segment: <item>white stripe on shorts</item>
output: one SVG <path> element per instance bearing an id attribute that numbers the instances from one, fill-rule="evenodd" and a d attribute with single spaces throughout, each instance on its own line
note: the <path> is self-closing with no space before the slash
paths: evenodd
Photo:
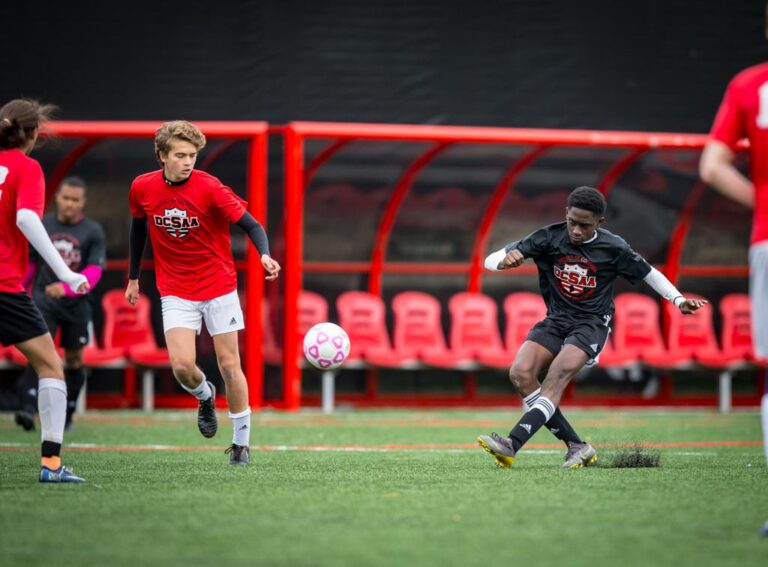
<path id="1" fill-rule="evenodd" d="M 753 341 L 755 352 L 758 357 L 768 357 L 768 300 L 768 242 L 761 242 L 749 247 L 750 281 L 751 317 L 752 323 Z"/>

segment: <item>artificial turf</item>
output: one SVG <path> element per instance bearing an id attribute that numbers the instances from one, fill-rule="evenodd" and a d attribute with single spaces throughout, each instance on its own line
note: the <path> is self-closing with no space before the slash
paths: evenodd
<path id="1" fill-rule="evenodd" d="M 596 445 L 600 458 L 596 466 L 577 470 L 561 469 L 564 450 L 546 430 L 540 431 L 509 470 L 496 469 L 491 458 L 474 444 L 478 433 L 507 432 L 520 413 L 511 411 L 342 412 L 328 417 L 315 412 L 253 414 L 252 465 L 232 468 L 224 451 L 230 440 L 229 420 L 221 413 L 218 437 L 206 441 L 197 432 L 194 413 L 91 412 L 79 418 L 66 440 L 65 462 L 89 481 L 83 485 L 41 485 L 36 481 L 39 436 L 16 428 L 9 414 L 0 414 L 0 565 L 80 566 L 195 565 L 331 566 L 612 565 L 737 566 L 768 565 L 768 540 L 756 534 L 768 517 L 768 479 L 757 413 L 566 411 L 576 429 Z M 658 468 L 611 468 L 622 444 L 648 444 L 661 455 Z"/>

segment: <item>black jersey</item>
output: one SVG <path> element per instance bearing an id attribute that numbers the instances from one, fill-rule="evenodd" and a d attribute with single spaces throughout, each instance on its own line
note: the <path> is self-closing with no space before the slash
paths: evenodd
<path id="1" fill-rule="evenodd" d="M 60 222 L 54 212 L 43 216 L 42 222 L 54 245 L 71 271 L 80 272 L 89 264 L 105 268 L 106 240 L 100 223 L 84 217 L 74 224 L 65 224 Z M 66 315 L 66 320 L 75 320 L 90 319 L 90 294 L 74 297 L 64 297 L 57 299 L 46 296 L 44 287 L 60 280 L 46 263 L 40 259 L 33 250 L 31 256 L 36 261 L 38 270 L 35 275 L 33 287 L 33 299 L 41 311 L 63 316 Z"/>
<path id="2" fill-rule="evenodd" d="M 596 235 L 590 242 L 575 246 L 569 239 L 566 223 L 562 222 L 544 227 L 505 247 L 506 252 L 517 248 L 526 258 L 533 259 L 538 269 L 540 289 L 548 309 L 548 316 L 578 317 L 588 315 L 601 318 L 607 322 L 614 312 L 613 284 L 618 275 L 633 283 L 642 279 L 650 273 L 652 267 L 620 237 L 602 228 L 597 228 Z"/>

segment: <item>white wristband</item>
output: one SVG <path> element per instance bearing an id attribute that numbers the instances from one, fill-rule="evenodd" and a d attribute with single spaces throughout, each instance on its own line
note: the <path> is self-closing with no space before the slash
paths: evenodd
<path id="1" fill-rule="evenodd" d="M 487 270 L 492 271 L 499 271 L 498 265 L 506 256 L 506 250 L 503 248 L 495 252 L 494 252 L 487 256 L 484 262 L 484 266 Z"/>

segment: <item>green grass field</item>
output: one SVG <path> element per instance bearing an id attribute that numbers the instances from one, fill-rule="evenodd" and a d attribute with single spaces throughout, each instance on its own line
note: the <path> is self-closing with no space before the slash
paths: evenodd
<path id="1" fill-rule="evenodd" d="M 579 431 L 596 445 L 600 456 L 599 466 L 576 470 L 560 469 L 564 451 L 546 430 L 540 431 L 509 470 L 496 469 L 491 458 L 474 444 L 478 433 L 507 432 L 519 414 L 515 411 L 353 412 L 324 416 L 315 412 L 254 414 L 252 466 L 231 468 L 223 451 L 232 437 L 228 417 L 220 413 L 220 433 L 211 441 L 197 433 L 194 412 L 158 413 L 91 412 L 78 420 L 75 430 L 68 434 L 65 462 L 90 481 L 84 485 L 40 485 L 37 481 L 39 435 L 16 429 L 9 414 L 0 414 L 0 565 L 115 566 L 159 565 L 356 566 L 443 566 L 548 565 L 768 566 L 768 538 L 759 538 L 756 531 L 768 518 L 768 470 L 764 462 L 758 413 L 566 411 Z M 629 469 L 608 467 L 625 443 L 649 443 L 662 454 L 660 468 Z"/>

